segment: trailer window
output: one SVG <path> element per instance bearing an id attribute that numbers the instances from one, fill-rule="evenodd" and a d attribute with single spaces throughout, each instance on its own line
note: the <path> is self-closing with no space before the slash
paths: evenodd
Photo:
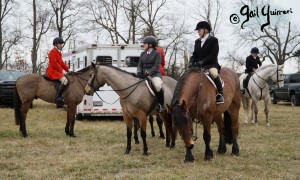
<path id="1" fill-rule="evenodd" d="M 112 65 L 112 57 L 110 56 L 98 56 L 97 55 L 96 60 L 97 65 L 99 63 L 103 64 L 104 63 L 105 64 Z"/>
<path id="2" fill-rule="evenodd" d="M 137 67 L 139 60 L 140 57 L 136 56 L 130 56 L 126 57 L 126 66 L 129 67 Z"/>

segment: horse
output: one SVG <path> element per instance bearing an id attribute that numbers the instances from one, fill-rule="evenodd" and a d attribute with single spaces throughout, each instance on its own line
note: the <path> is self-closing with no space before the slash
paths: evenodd
<path id="1" fill-rule="evenodd" d="M 270 64 L 266 65 L 263 65 L 256 70 L 254 74 L 250 77 L 248 84 L 248 88 L 244 90 L 246 91 L 245 92 L 242 96 L 242 101 L 243 107 L 245 114 L 245 119 L 244 123 L 247 124 L 249 115 L 251 113 L 250 119 L 252 119 L 252 123 L 257 125 L 258 124 L 257 117 L 258 112 L 257 103 L 258 101 L 263 100 L 264 102 L 264 107 L 265 105 L 264 111 L 266 118 L 266 127 L 270 126 L 268 115 L 269 111 L 268 108 L 269 100 L 270 102 L 269 87 L 267 81 L 271 80 L 275 83 L 277 83 L 279 87 L 283 87 L 283 80 L 284 76 L 283 73 L 283 69 L 284 65 L 281 65 Z M 243 79 L 245 78 L 246 74 L 242 74 L 239 79 L 240 79 L 240 84 L 242 90 L 243 87 Z M 253 113 L 255 114 L 254 119 L 253 118 Z M 252 103 L 251 105 L 251 101 L 252 99 Z"/>
<path id="2" fill-rule="evenodd" d="M 148 148 L 146 140 L 146 133 L 147 115 L 155 115 L 159 113 L 154 106 L 157 102 L 154 97 L 150 92 L 147 87 L 146 83 L 144 79 L 137 78 L 135 74 L 125 71 L 113 66 L 102 64 L 93 65 L 93 70 L 91 74 L 90 73 L 90 78 L 86 87 L 86 93 L 91 96 L 95 91 L 106 84 L 112 87 L 112 88 L 120 97 L 120 103 L 122 107 L 123 114 L 123 118 L 127 128 L 127 145 L 125 150 L 125 154 L 129 154 L 131 147 L 131 143 L 133 120 L 135 118 L 137 118 L 141 127 L 140 133 L 143 141 L 143 155 L 148 155 Z M 175 133 L 171 132 L 172 131 L 171 116 L 165 108 L 164 112 L 160 113 L 159 114 L 165 125 L 166 131 L 166 147 L 175 147 Z M 162 77 L 164 93 L 165 104 L 170 104 L 176 84 L 176 80 L 169 77 Z"/>
<path id="3" fill-rule="evenodd" d="M 210 146 L 211 136 L 211 125 L 214 121 L 217 125 L 219 134 L 219 144 L 217 152 L 223 155 L 226 151 L 226 144 L 232 144 L 232 154 L 238 156 L 239 154 L 239 148 L 237 138 L 238 137 L 239 125 L 238 119 L 241 99 L 238 75 L 232 70 L 225 67 L 220 70 L 220 75 L 224 82 L 223 94 L 224 94 L 224 104 L 216 104 L 216 89 L 209 79 L 206 74 L 206 70 L 196 67 L 189 69 L 181 78 L 181 85 L 176 87 L 176 92 L 174 92 L 174 96 L 172 102 L 172 106 L 168 106 L 168 108 L 172 113 L 174 123 L 184 142 L 186 150 L 184 162 L 194 162 L 194 157 L 192 150 L 194 146 L 193 131 L 193 121 L 197 123 L 201 122 L 204 130 L 203 137 L 205 144 L 205 160 L 210 160 L 213 156 L 213 152 Z M 222 114 L 224 114 L 224 120 L 223 122 Z"/>
<path id="4" fill-rule="evenodd" d="M 43 75 L 35 74 L 27 74 L 19 78 L 16 83 L 14 104 L 15 120 L 16 125 L 20 125 L 19 129 L 24 137 L 28 136 L 26 128 L 26 119 L 29 108 L 33 100 L 39 98 L 45 101 L 50 103 L 54 103 L 54 100 L 57 93 L 55 86 L 57 82 L 46 80 Z M 79 71 L 70 73 L 66 77 L 68 78 L 69 82 L 68 86 L 63 95 L 64 97 L 64 102 L 67 106 L 67 120 L 65 128 L 65 133 L 71 137 L 77 137 L 74 133 L 75 118 L 76 108 L 78 104 L 82 101 L 84 94 L 84 89 L 88 80 L 89 74 L 91 70 L 91 65 Z"/>

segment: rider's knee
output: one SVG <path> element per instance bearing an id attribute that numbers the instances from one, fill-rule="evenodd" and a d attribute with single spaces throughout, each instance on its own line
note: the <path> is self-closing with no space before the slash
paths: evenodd
<path id="1" fill-rule="evenodd" d="M 67 85 L 68 83 L 68 79 L 64 76 L 59 79 L 59 80 L 62 84 Z"/>
<path id="2" fill-rule="evenodd" d="M 210 74 L 213 78 L 214 79 L 218 77 L 218 72 L 217 68 L 210 68 L 209 71 Z"/>
<path id="3" fill-rule="evenodd" d="M 152 82 L 154 86 L 156 91 L 159 92 L 161 90 L 162 86 L 162 81 L 160 77 L 154 77 L 153 79 L 152 77 Z"/>

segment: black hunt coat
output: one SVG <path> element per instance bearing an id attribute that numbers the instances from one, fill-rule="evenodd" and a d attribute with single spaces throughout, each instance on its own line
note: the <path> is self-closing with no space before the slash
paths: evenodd
<path id="1" fill-rule="evenodd" d="M 256 59 L 251 55 L 247 57 L 246 60 L 246 68 L 245 73 L 251 73 L 255 72 L 253 70 L 253 68 L 257 69 L 259 64 L 260 67 L 262 64 L 258 56 L 257 55 Z"/>
<path id="2" fill-rule="evenodd" d="M 214 37 L 209 35 L 205 42 L 204 43 L 202 48 L 201 45 L 201 41 L 202 40 L 198 39 L 195 41 L 194 50 L 193 54 L 190 59 L 190 63 L 195 64 L 195 66 L 198 61 L 203 61 L 203 67 L 208 69 L 213 67 L 218 69 L 219 70 L 220 70 L 220 66 L 218 62 L 218 58 L 217 57 L 219 52 L 219 48 L 218 39 Z"/>
<path id="3" fill-rule="evenodd" d="M 151 54 L 147 54 L 147 51 L 143 51 L 140 56 L 139 62 L 137 68 L 137 73 L 139 73 L 144 74 L 146 70 L 147 70 L 151 77 L 158 77 L 162 78 L 162 76 L 160 72 L 161 57 L 160 53 L 154 49 L 149 53 Z"/>

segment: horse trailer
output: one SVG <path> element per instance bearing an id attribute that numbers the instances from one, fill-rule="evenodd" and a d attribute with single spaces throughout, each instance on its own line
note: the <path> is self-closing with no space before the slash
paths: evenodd
<path id="1" fill-rule="evenodd" d="M 117 45 L 113 44 L 109 45 L 105 44 L 89 44 L 91 45 L 84 46 L 69 52 L 63 54 L 63 59 L 72 71 L 77 71 L 91 65 L 91 62 L 98 63 L 103 63 L 111 65 L 119 68 L 126 71 L 135 73 L 138 63 L 140 54 L 143 50 L 141 46 L 137 44 L 127 45 Z M 118 94 L 114 92 L 110 86 L 105 85 L 98 90 L 93 96 L 84 95 L 82 102 L 77 106 L 76 119 L 81 119 L 86 117 L 95 116 L 122 116 L 122 109 L 120 103 Z"/>

